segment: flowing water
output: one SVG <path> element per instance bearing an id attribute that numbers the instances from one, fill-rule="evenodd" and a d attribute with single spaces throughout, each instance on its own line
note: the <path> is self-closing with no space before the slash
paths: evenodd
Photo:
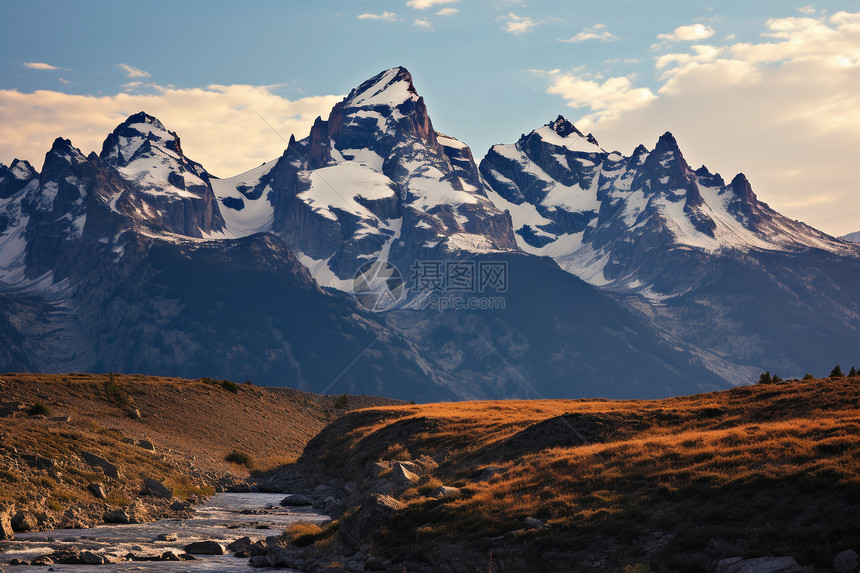
<path id="1" fill-rule="evenodd" d="M 244 536 L 256 540 L 278 534 L 290 524 L 299 521 L 323 522 L 330 518 L 309 508 L 285 508 L 278 505 L 286 494 L 236 493 L 221 493 L 212 497 L 207 503 L 197 506 L 195 514 L 189 519 L 172 519 L 143 524 L 109 525 L 84 529 L 69 529 L 17 534 L 14 542 L 0 542 L 0 566 L 10 572 L 47 571 L 45 566 L 6 566 L 12 558 L 28 560 L 63 549 L 89 550 L 102 555 L 123 556 L 130 552 L 140 556 L 159 555 L 167 551 L 182 553 L 183 546 L 194 541 L 215 540 L 224 546 Z M 48 566 L 55 571 L 80 573 L 120 571 L 198 572 L 244 571 L 255 570 L 248 565 L 248 558 L 236 558 L 231 555 L 216 556 L 196 555 L 196 561 L 125 562 L 105 565 L 71 565 L 55 564 Z M 176 535 L 176 541 L 156 541 L 160 534 Z M 260 511 L 260 513 L 242 513 L 243 510 Z"/>

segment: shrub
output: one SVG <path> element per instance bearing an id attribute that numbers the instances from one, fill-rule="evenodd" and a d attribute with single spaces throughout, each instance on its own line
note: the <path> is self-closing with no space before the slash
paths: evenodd
<path id="1" fill-rule="evenodd" d="M 784 381 L 782 378 L 775 374 L 772 377 L 772 382 L 775 383 L 779 383 Z"/>
<path id="2" fill-rule="evenodd" d="M 803 376 L 802 380 L 813 380 L 814 378 L 814 376 L 812 374 L 808 373 Z"/>
<path id="3" fill-rule="evenodd" d="M 845 376 L 839 364 L 837 364 L 831 372 L 829 377 L 832 378 L 841 378 L 845 377 Z"/>
<path id="4" fill-rule="evenodd" d="M 333 406 L 338 409 L 348 409 L 348 397 L 345 393 L 337 398 Z"/>
<path id="5" fill-rule="evenodd" d="M 222 388 L 232 393 L 237 394 L 238 392 L 238 386 L 234 383 L 228 380 L 222 380 L 220 384 Z"/>
<path id="6" fill-rule="evenodd" d="M 253 465 L 253 461 L 251 456 L 245 452 L 241 452 L 237 450 L 233 450 L 233 451 L 226 455 L 224 459 L 228 462 L 233 463 L 244 466 L 249 468 Z"/>
<path id="7" fill-rule="evenodd" d="M 108 400 L 118 406 L 123 407 L 127 407 L 131 404 L 127 393 L 118 383 L 115 378 L 114 374 L 110 372 L 107 380 L 104 384 L 104 389 Z"/>
<path id="8" fill-rule="evenodd" d="M 48 406 L 40 402 L 38 402 L 31 405 L 26 411 L 28 416 L 46 415 L 44 416 L 50 415 L 50 410 Z"/>

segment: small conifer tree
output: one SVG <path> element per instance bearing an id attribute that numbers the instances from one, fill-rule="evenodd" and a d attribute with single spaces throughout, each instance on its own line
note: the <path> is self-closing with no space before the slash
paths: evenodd
<path id="1" fill-rule="evenodd" d="M 839 364 L 837 364 L 831 372 L 830 374 L 830 378 L 841 378 L 845 377 L 845 376 Z"/>
<path id="2" fill-rule="evenodd" d="M 856 377 L 858 376 L 858 372 L 853 365 L 852 366 L 849 371 L 848 376 L 851 377 Z"/>
<path id="3" fill-rule="evenodd" d="M 766 371 L 760 375 L 759 382 L 761 384 L 769 384 L 773 382 L 773 380 L 769 371 Z"/>

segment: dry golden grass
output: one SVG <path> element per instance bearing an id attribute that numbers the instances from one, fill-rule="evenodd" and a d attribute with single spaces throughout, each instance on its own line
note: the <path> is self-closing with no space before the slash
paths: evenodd
<path id="1" fill-rule="evenodd" d="M 422 484 L 402 496 L 410 505 L 380 540 L 394 551 L 415 552 L 408 546 L 460 542 L 489 551 L 497 537 L 522 529 L 526 516 L 546 520 L 551 527 L 517 534 L 539 560 L 545 551 L 565 551 L 586 563 L 595 554 L 621 556 L 617 567 L 649 561 L 671 570 L 696 570 L 727 552 L 746 555 L 792 554 L 802 563 L 826 566 L 841 549 L 860 548 L 860 380 L 828 379 L 739 388 L 711 394 L 651 401 L 562 400 L 453 403 L 381 408 L 356 412 L 335 423 L 333 436 L 312 441 L 305 456 L 318 455 L 337 473 L 336 459 L 345 478 L 371 459 L 413 459 L 430 455 L 441 462 L 428 481 L 463 487 L 463 497 L 443 502 L 426 498 L 430 490 Z M 480 469 L 491 464 L 505 470 L 487 482 L 474 481 Z M 656 550 L 648 547 L 665 535 L 670 540 Z"/>

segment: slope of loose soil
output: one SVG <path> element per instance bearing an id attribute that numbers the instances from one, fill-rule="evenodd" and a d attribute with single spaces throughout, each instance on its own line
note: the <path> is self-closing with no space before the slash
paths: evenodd
<path id="1" fill-rule="evenodd" d="M 793 556 L 803 566 L 830 568 L 840 550 L 860 547 L 860 378 L 842 378 L 759 385 L 694 396 L 650 401 L 573 400 L 469 402 L 374 408 L 341 417 L 309 443 L 295 469 L 316 482 L 359 480 L 360 497 L 352 496 L 338 531 L 341 547 L 367 543 L 389 562 L 390 570 L 463 571 L 545 571 L 599 570 L 712 571 L 719 560 L 731 557 Z M 361 531 L 359 504 L 368 504 L 371 490 L 382 485 L 394 460 L 414 461 L 421 478 L 402 492 L 393 494 L 406 505 L 378 529 Z M 460 487 L 461 496 L 440 501 L 430 494 L 441 484 Z M 544 521 L 548 527 L 530 530 L 525 522 L 529 516 Z"/>
<path id="2" fill-rule="evenodd" d="M 0 374 L 0 512 L 12 516 L 20 510 L 29 515 L 38 529 L 85 525 L 102 521 L 105 511 L 124 507 L 133 519 L 147 520 L 183 512 L 169 509 L 170 501 L 140 494 L 146 477 L 158 479 L 173 490 L 174 501 L 210 495 L 214 490 L 243 484 L 251 468 L 263 469 L 294 460 L 311 437 L 346 411 L 335 407 L 336 398 L 280 388 L 269 388 L 204 379 L 196 380 L 130 375 L 69 374 L 65 375 Z M 105 476 L 105 471 L 86 462 L 82 452 L 97 454 L 118 468 L 119 477 Z M 347 408 L 398 403 L 391 400 L 350 395 Z M 99 500 L 85 488 L 94 481 L 105 485 L 107 500 Z M 225 462 L 225 456 L 234 452 L 248 455 L 251 461 L 243 465 Z M 25 410 L 37 403 L 45 405 L 51 413 L 41 416 L 28 416 Z"/>

